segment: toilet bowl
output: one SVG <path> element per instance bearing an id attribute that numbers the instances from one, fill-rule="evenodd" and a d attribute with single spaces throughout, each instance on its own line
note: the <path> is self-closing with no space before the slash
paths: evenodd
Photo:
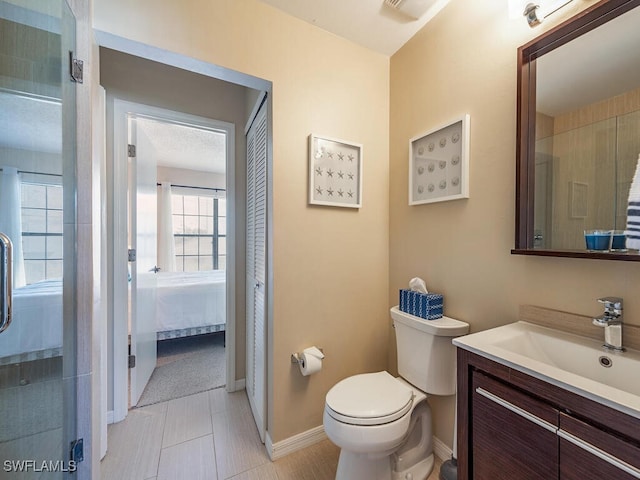
<path id="1" fill-rule="evenodd" d="M 417 427 L 421 427 L 418 440 L 415 444 L 422 447 L 422 457 L 427 458 L 431 453 L 431 412 L 424 393 L 400 378 L 395 378 L 386 371 L 356 375 L 345 379 L 333 387 L 327 395 L 323 419 L 325 432 L 331 441 L 341 448 L 336 480 L 385 479 L 397 478 L 392 474 L 397 472 L 397 455 L 391 455 L 399 450 Z M 424 478 L 428 476 L 426 470 Z M 417 479 L 422 476 L 413 476 Z"/>
<path id="2" fill-rule="evenodd" d="M 412 432 L 416 432 L 415 439 L 412 443 L 414 457 L 426 460 L 430 458 L 430 462 L 423 462 L 424 477 L 413 475 L 415 479 L 426 478 L 433 467 L 431 420 L 430 410 L 425 394 L 400 378 L 395 378 L 386 371 L 356 375 L 343 380 L 334 386 L 327 395 L 323 419 L 325 431 L 330 440 L 341 448 L 336 480 L 352 480 L 406 478 L 397 476 L 400 472 L 397 452 L 412 436 Z"/>
<path id="3" fill-rule="evenodd" d="M 431 473 L 434 463 L 431 411 L 426 394 L 451 395 L 455 394 L 455 348 L 451 342 L 452 338 L 467 333 L 468 324 L 447 317 L 429 321 L 400 311 L 395 306 L 390 310 L 396 332 L 399 377 L 394 377 L 386 371 L 355 375 L 341 380 L 327 392 L 323 419 L 324 429 L 329 439 L 341 449 L 336 480 L 425 480 Z"/>

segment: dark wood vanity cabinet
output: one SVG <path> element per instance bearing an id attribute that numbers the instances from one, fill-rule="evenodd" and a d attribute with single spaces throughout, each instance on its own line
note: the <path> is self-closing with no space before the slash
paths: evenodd
<path id="1" fill-rule="evenodd" d="M 640 478 L 640 420 L 528 375 L 464 350 L 458 348 L 458 479 L 491 480 L 623 480 Z"/>

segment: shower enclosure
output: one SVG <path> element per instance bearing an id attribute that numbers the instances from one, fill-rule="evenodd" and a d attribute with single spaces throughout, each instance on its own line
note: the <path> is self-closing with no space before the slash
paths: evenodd
<path id="1" fill-rule="evenodd" d="M 0 279 L 0 396 L 0 478 L 66 478 L 73 474 L 82 446 L 76 440 L 76 299 L 75 295 L 76 221 L 76 85 L 70 74 L 75 41 L 75 19 L 65 0 L 0 0 L 0 233 L 0 265 L 2 269 Z"/>
<path id="2" fill-rule="evenodd" d="M 562 120 L 568 116 L 574 124 L 576 115 L 567 115 L 553 119 L 547 118 L 551 124 L 548 135 L 540 135 L 536 142 L 535 183 L 535 248 L 585 250 L 584 230 L 625 230 L 626 224 L 627 200 L 632 179 L 637 166 L 640 153 L 640 110 L 630 108 L 617 115 L 598 121 L 565 127 Z M 538 118 L 538 122 L 544 126 L 545 118 Z"/>

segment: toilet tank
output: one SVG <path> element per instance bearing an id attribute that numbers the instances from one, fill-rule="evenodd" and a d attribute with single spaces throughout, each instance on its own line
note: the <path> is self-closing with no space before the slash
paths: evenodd
<path id="1" fill-rule="evenodd" d="M 390 309 L 395 329 L 397 352 L 398 371 L 400 376 L 425 393 L 437 395 L 453 395 L 456 391 L 456 348 L 452 343 L 453 338 L 468 333 L 469 325 L 461 321 L 446 317 L 434 320 L 426 320 L 401 311 L 397 306 Z"/>

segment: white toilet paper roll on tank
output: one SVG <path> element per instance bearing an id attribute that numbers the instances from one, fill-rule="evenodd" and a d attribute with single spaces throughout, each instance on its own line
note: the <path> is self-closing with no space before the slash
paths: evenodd
<path id="1" fill-rule="evenodd" d="M 319 372 L 322 368 L 322 359 L 324 358 L 324 354 L 316 347 L 314 346 L 304 349 L 299 355 L 299 367 L 301 372 L 303 376 L 308 376 L 315 373 Z"/>

